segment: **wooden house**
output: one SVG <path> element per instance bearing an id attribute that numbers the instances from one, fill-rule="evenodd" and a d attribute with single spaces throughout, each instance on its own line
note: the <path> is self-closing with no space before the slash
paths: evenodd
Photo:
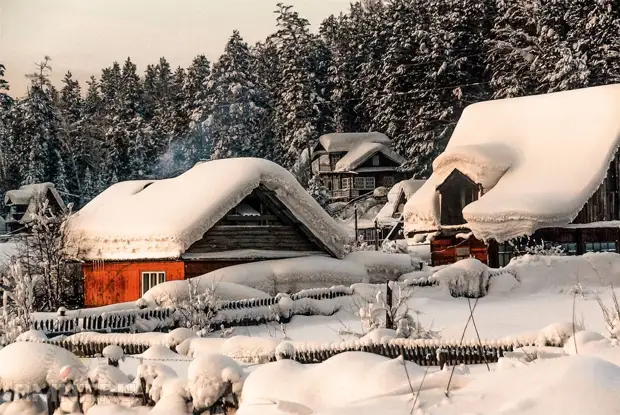
<path id="1" fill-rule="evenodd" d="M 433 265 L 447 264 L 472 256 L 494 267 L 506 265 L 514 256 L 521 255 L 532 245 L 561 248 L 567 255 L 577 255 L 589 252 L 618 252 L 620 243 L 620 174 L 618 150 L 620 134 L 620 84 L 550 94 L 478 103 L 467 107 L 457 125 L 446 150 L 433 163 L 434 172 L 425 184 L 407 203 L 405 210 L 405 229 L 409 236 L 430 244 Z"/>
<path id="2" fill-rule="evenodd" d="M 286 170 L 267 160 L 240 158 L 200 163 L 185 173 L 172 179 L 122 182 L 112 186 L 94 199 L 69 220 L 69 228 L 72 254 L 83 263 L 86 306 L 96 306 L 136 300 L 156 284 L 198 276 L 223 267 L 256 261 L 317 255 L 342 257 L 348 236 Z"/>
<path id="3" fill-rule="evenodd" d="M 402 166 L 406 159 L 390 149 L 391 141 L 388 137 L 380 133 L 334 133 L 321 136 L 312 151 L 312 172 L 320 176 L 324 185 L 328 188 L 333 201 L 347 201 L 368 193 L 379 187 L 391 188 L 396 182 L 412 177 L 410 173 L 402 170 Z"/>
<path id="4" fill-rule="evenodd" d="M 4 197 L 3 220 L 6 231 L 11 234 L 24 233 L 28 232 L 28 224 L 32 221 L 33 215 L 38 213 L 49 214 L 57 214 L 66 212 L 66 207 L 64 202 L 58 191 L 52 183 L 41 183 L 39 184 L 23 185 L 19 189 L 7 191 Z"/>

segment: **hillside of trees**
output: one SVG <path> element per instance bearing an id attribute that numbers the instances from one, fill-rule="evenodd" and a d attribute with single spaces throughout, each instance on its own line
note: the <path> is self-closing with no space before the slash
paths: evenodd
<path id="1" fill-rule="evenodd" d="M 26 97 L 11 98 L 0 64 L 0 189 L 4 191 L 26 183 L 53 181 L 62 192 L 77 196 L 72 200 L 81 205 L 118 180 L 174 176 L 202 159 L 242 156 L 264 157 L 279 162 L 307 182 L 307 166 L 299 163 L 300 153 L 326 132 L 381 131 L 394 139 L 394 148 L 405 157 L 416 178 L 428 177 L 432 161 L 444 147 L 464 107 L 477 101 L 543 93 L 618 82 L 620 78 L 620 2 L 610 0 L 393 0 L 389 1 L 367 0 L 353 5 L 346 14 L 328 17 L 314 34 L 307 21 L 290 7 L 280 4 L 276 8 L 277 31 L 256 45 L 248 45 L 237 31 L 232 34 L 221 57 L 214 63 L 202 55 L 196 57 L 188 68 L 172 68 L 164 57 L 140 74 L 129 57 L 124 63 L 115 62 L 82 86 L 68 72 L 61 85 L 52 85 L 48 79 L 53 63 L 46 58 L 34 69 Z"/>

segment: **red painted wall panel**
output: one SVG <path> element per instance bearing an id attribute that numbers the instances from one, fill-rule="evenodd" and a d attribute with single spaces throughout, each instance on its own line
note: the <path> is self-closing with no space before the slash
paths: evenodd
<path id="1" fill-rule="evenodd" d="M 131 301 L 135 301 L 141 297 L 141 272 L 166 271 L 166 281 L 181 280 L 185 277 L 184 265 L 183 261 L 146 261 L 144 262 L 121 262 L 87 263 L 83 265 L 84 277 L 84 299 L 86 307 L 93 307 Z"/>

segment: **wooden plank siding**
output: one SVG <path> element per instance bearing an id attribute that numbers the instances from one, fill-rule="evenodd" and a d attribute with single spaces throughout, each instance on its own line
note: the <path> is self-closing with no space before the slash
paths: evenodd
<path id="1" fill-rule="evenodd" d="M 321 249 L 313 243 L 304 235 L 292 226 L 281 225 L 261 226 L 235 226 L 217 225 L 208 231 L 203 238 L 192 245 L 185 253 L 190 254 L 227 251 L 243 249 L 274 250 L 299 251 L 320 251 Z"/>
<path id="2" fill-rule="evenodd" d="M 183 261 L 170 260 L 170 261 L 113 262 L 84 263 L 83 267 L 84 275 L 84 298 L 85 306 L 92 307 L 124 302 L 135 301 L 141 297 L 141 272 L 166 272 L 166 281 L 177 280 L 183 280 L 185 276 Z"/>
<path id="3" fill-rule="evenodd" d="M 228 260 L 224 261 L 185 261 L 185 278 L 193 278 L 216 270 L 227 267 L 252 262 L 254 262 L 250 260 Z"/>
<path id="4" fill-rule="evenodd" d="M 618 152 L 611 162 L 607 172 L 607 175 L 597 190 L 591 197 L 579 213 L 573 223 L 580 224 L 603 221 L 620 220 L 620 202 L 618 193 L 619 189 L 620 165 Z"/>

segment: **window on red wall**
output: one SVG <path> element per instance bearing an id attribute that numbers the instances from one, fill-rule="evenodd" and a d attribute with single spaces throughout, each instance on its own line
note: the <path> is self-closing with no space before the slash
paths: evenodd
<path id="1" fill-rule="evenodd" d="M 142 272 L 141 291 L 141 295 L 143 295 L 150 289 L 156 285 L 162 283 L 166 281 L 166 272 L 160 271 L 151 271 L 149 272 Z"/>

